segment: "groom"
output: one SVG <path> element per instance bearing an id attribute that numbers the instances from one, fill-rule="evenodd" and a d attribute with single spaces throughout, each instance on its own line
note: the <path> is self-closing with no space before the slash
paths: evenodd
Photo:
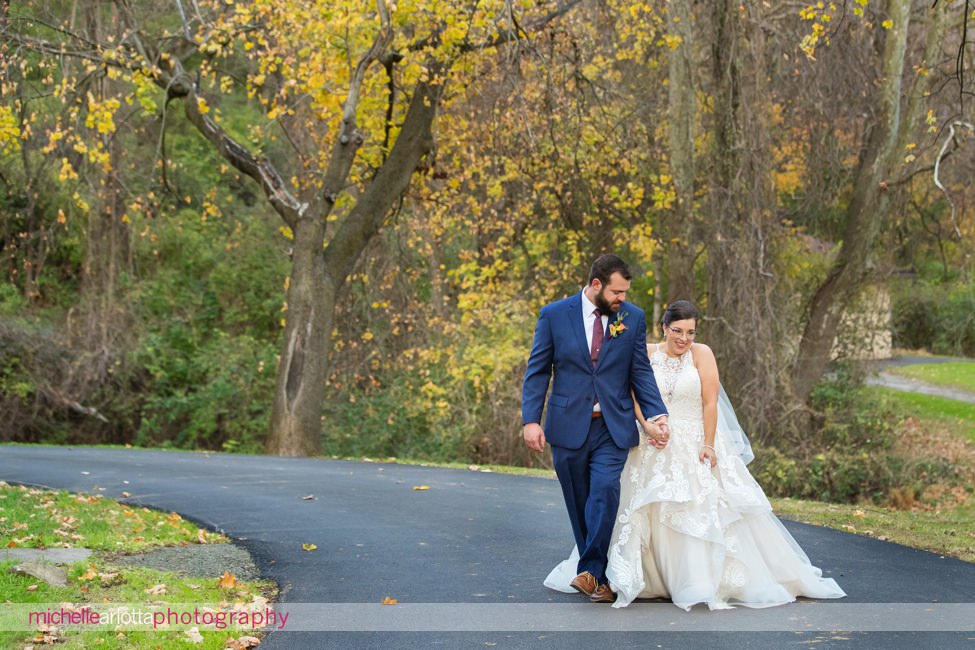
<path id="1" fill-rule="evenodd" d="M 605 575 L 609 545 L 620 499 L 620 476 L 630 448 L 640 443 L 634 408 L 634 396 L 647 420 L 655 422 L 654 437 L 664 441 L 669 435 L 665 409 L 655 382 L 646 347 L 646 324 L 643 310 L 624 300 L 632 277 L 627 265 L 616 255 L 606 254 L 597 258 L 591 268 L 588 285 L 578 294 L 542 307 L 523 383 L 522 412 L 524 442 L 533 450 L 542 452 L 547 441 L 551 445 L 555 470 L 561 485 L 579 555 L 578 574 L 570 585 L 596 602 L 614 602 L 615 595 L 607 584 Z M 539 424 L 551 380 L 544 430 Z"/>

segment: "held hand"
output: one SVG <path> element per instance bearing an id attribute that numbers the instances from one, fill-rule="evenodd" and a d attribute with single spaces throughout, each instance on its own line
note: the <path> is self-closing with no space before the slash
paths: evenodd
<path id="1" fill-rule="evenodd" d="M 666 414 L 655 421 L 661 431 L 662 439 L 665 445 L 669 440 L 670 436 L 670 432 L 668 420 Z"/>
<path id="2" fill-rule="evenodd" d="M 534 451 L 539 452 L 543 451 L 546 443 L 545 436 L 542 427 L 537 423 L 529 423 L 524 425 L 523 437 L 528 447 Z"/>
<path id="3" fill-rule="evenodd" d="M 703 445 L 699 457 L 699 461 L 703 463 L 707 462 L 711 468 L 717 466 L 717 456 L 713 447 L 709 445 Z"/>
<path id="4" fill-rule="evenodd" d="M 649 421 L 648 420 L 644 426 L 644 430 L 647 435 L 647 443 L 657 449 L 662 449 L 666 447 L 667 441 L 669 437 L 669 433 L 665 434 L 658 422 Z"/>

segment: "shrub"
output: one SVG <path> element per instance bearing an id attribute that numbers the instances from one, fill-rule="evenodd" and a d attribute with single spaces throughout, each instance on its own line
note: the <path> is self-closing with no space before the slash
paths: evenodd
<path id="1" fill-rule="evenodd" d="M 975 356 L 975 287 L 970 284 L 938 285 L 923 283 L 911 283 L 895 292 L 892 311 L 894 346 L 911 349 L 925 349 L 936 354 Z"/>

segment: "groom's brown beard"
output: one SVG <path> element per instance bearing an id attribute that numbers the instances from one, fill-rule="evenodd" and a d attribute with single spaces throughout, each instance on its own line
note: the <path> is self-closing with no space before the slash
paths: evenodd
<path id="1" fill-rule="evenodd" d="M 618 303 L 613 304 L 607 301 L 605 297 L 606 288 L 602 288 L 595 297 L 594 303 L 601 313 L 606 315 L 615 313 L 619 310 L 620 304 Z"/>

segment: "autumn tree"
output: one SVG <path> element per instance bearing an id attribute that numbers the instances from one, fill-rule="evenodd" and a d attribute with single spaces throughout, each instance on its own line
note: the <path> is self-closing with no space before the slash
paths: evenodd
<path id="1" fill-rule="evenodd" d="M 568 7 L 534 5 L 529 11 L 500 0 L 487 3 L 296 3 L 277 0 L 260 0 L 242 5 L 219 2 L 177 3 L 178 15 L 131 3 L 90 4 L 104 29 L 83 31 L 58 15 L 60 4 L 11 13 L 5 39 L 21 52 L 59 60 L 80 60 L 86 63 L 81 73 L 66 65 L 48 83 L 76 85 L 82 77 L 111 77 L 125 86 L 116 90 L 116 108 L 160 91 L 162 117 L 178 106 L 219 157 L 258 185 L 292 240 L 286 319 L 267 449 L 271 454 L 308 455 L 320 450 L 321 414 L 332 336 L 347 336 L 355 326 L 334 321 L 336 297 L 360 254 L 406 189 L 415 170 L 424 158 L 432 164 L 435 120 L 445 96 L 461 94 L 463 86 L 457 78 L 482 47 L 521 36 L 521 31 L 559 16 Z M 265 116 L 238 133 L 224 125 L 221 105 L 231 93 L 246 92 Z"/>
<path id="2" fill-rule="evenodd" d="M 476 459 L 487 462 L 532 462 L 520 438 L 518 417 L 521 379 L 538 307 L 555 298 L 578 291 L 594 256 L 610 249 L 626 257 L 636 272 L 630 299 L 649 306 L 653 298 L 657 246 L 655 227 L 674 199 L 664 165 L 661 116 L 666 110 L 666 95 L 658 91 L 662 74 L 647 62 L 660 60 L 670 45 L 662 37 L 661 14 L 649 5 L 614 2 L 582 4 L 556 24 L 497 50 L 496 56 L 482 58 L 464 102 L 449 106 L 441 123 L 437 167 L 412 194 L 424 197 L 423 208 L 409 203 L 396 225 L 402 239 L 414 243 L 424 260 L 438 259 L 440 268 L 419 267 L 416 282 L 425 289 L 429 279 L 438 298 L 427 311 L 423 293 L 417 292 L 432 336 L 416 333 L 400 359 L 416 373 L 415 398 L 410 405 L 427 404 L 440 429 L 465 428 Z"/>

